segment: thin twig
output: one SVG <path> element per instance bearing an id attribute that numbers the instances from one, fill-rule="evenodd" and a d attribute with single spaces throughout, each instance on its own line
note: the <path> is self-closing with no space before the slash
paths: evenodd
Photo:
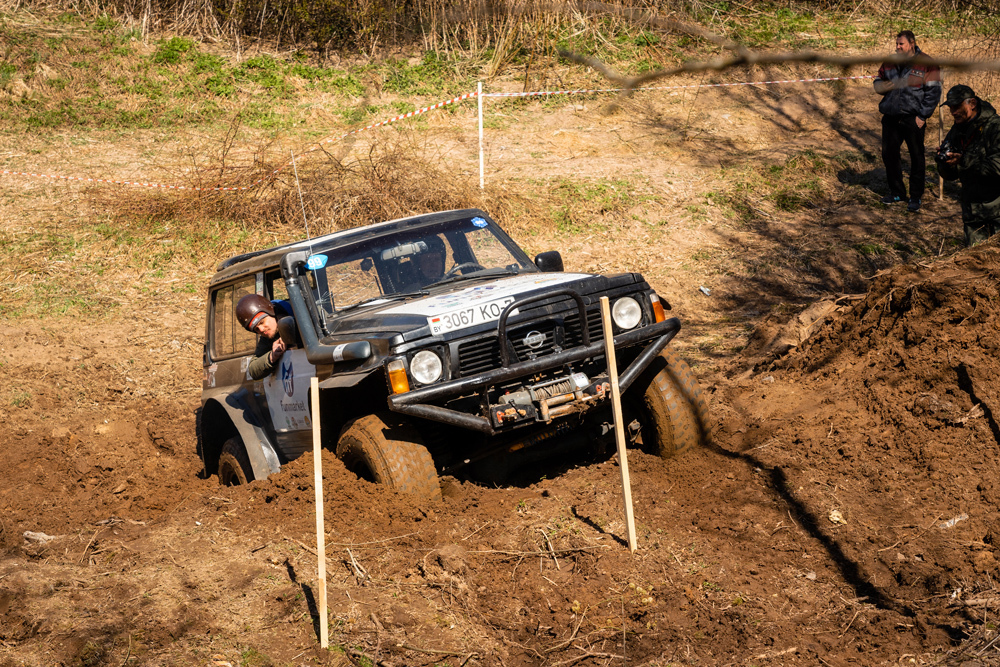
<path id="1" fill-rule="evenodd" d="M 910 538 L 902 538 L 890 546 L 877 550 L 878 553 L 891 549 L 899 545 L 905 541 L 909 541 L 917 538 L 923 535 L 935 525 L 942 515 L 938 514 L 935 518 L 924 530 Z"/>
<path id="2" fill-rule="evenodd" d="M 81 555 L 79 562 L 83 562 L 91 545 L 93 544 L 100 529 L 98 528 L 86 546 Z"/>
<path id="3" fill-rule="evenodd" d="M 985 607 L 995 604 L 1000 603 L 1000 598 L 992 597 L 986 598 L 973 598 L 965 600 L 956 600 L 949 603 L 949 606 Z"/>
<path id="4" fill-rule="evenodd" d="M 397 644 L 397 647 L 417 652 L 435 655 L 452 655 L 456 656 L 469 655 L 479 655 L 475 651 L 468 654 L 462 651 L 455 651 L 431 649 L 426 649 L 406 644 Z"/>
<path id="5" fill-rule="evenodd" d="M 358 579 L 358 584 L 363 585 L 368 580 L 369 576 L 367 572 L 358 562 L 349 548 L 345 549 L 350 557 L 350 563 L 352 566 Z"/>
<path id="6" fill-rule="evenodd" d="M 379 544 L 392 541 L 419 534 L 419 531 L 418 531 L 374 541 L 362 542 L 340 543 L 327 542 L 327 546 L 335 546 L 352 547 L 356 548 L 361 546 Z M 327 533 L 328 536 L 332 531 Z"/>
<path id="7" fill-rule="evenodd" d="M 843 632 L 840 634 L 838 638 L 842 638 L 850 628 L 853 623 L 861 612 L 860 608 L 851 619 L 851 620 L 845 628 Z"/>
<path id="8" fill-rule="evenodd" d="M 488 526 L 491 525 L 492 521 L 487 521 L 484 525 L 474 531 L 467 536 L 462 538 L 462 542 L 467 540 Z"/>
<path id="9" fill-rule="evenodd" d="M 375 659 L 356 649 L 350 648 L 345 646 L 344 648 L 346 655 L 363 659 L 369 663 L 383 667 L 393 667 L 393 665 L 382 660 Z M 352 664 L 357 664 L 352 661 Z"/>
<path id="10" fill-rule="evenodd" d="M 162 516 L 167 517 L 181 507 L 195 492 L 191 492 L 179 503 L 172 509 Z"/>
<path id="11" fill-rule="evenodd" d="M 998 635 L 979 651 L 978 651 L 977 655 L 981 655 L 985 652 L 1000 640 L 1000 635 Z"/>
<path id="12" fill-rule="evenodd" d="M 572 664 L 581 660 L 592 657 L 605 658 L 612 660 L 624 660 L 626 656 L 619 654 L 614 654 L 598 652 L 592 652 L 577 646 L 573 647 L 584 652 L 582 654 L 574 658 L 564 661 L 552 664 L 552 667 L 559 667 Z"/>
<path id="13" fill-rule="evenodd" d="M 485 554 L 496 554 L 512 556 L 522 556 L 549 555 L 550 551 L 518 551 L 496 550 L 471 550 L 466 553 Z M 559 549 L 550 553 L 558 554 L 583 553 L 600 549 L 607 549 L 611 546 L 603 545 L 598 545 L 593 547 L 583 548 Z"/>
<path id="14" fill-rule="evenodd" d="M 581 616 L 576 627 L 573 631 L 568 639 L 561 643 L 544 650 L 544 654 L 548 654 L 561 649 L 569 645 L 575 638 L 586 616 L 586 611 Z"/>
<path id="15" fill-rule="evenodd" d="M 553 548 L 553 546 L 545 530 L 540 528 L 538 530 L 542 533 L 548 546 L 549 551 L 551 554 L 555 564 L 557 571 L 561 569 L 558 559 Z"/>
<path id="16" fill-rule="evenodd" d="M 125 658 L 122 663 L 121 667 L 124 667 L 127 663 L 130 657 L 131 653 L 131 634 L 129 634 L 129 642 L 126 655 Z"/>

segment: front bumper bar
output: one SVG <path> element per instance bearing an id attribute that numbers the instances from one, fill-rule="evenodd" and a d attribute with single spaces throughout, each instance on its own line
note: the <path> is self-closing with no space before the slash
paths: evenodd
<path id="1" fill-rule="evenodd" d="M 447 382 L 399 394 L 389 396 L 387 401 L 389 409 L 407 415 L 424 418 L 481 432 L 492 435 L 496 433 L 489 418 L 457 411 L 430 403 L 472 394 L 491 386 L 519 378 L 526 378 L 542 371 L 603 354 L 605 348 L 604 340 L 573 348 L 560 353 Z M 671 318 L 662 322 L 614 336 L 614 349 L 637 345 L 649 341 L 643 351 L 619 376 L 620 391 L 624 393 L 632 383 L 649 365 L 681 329 L 680 319 Z"/>

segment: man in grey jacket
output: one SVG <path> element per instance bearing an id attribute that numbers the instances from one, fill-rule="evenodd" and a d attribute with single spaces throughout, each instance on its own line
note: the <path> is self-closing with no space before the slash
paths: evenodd
<path id="1" fill-rule="evenodd" d="M 941 95 L 941 81 L 939 67 L 929 64 L 905 64 L 883 63 L 874 82 L 874 90 L 883 96 L 879 106 L 882 117 L 882 155 L 890 192 L 881 201 L 886 204 L 908 200 L 904 182 L 900 151 L 905 141 L 910 158 L 910 169 L 908 211 L 918 212 L 925 186 L 925 166 L 924 138 L 927 120 L 937 108 Z M 896 35 L 896 54 L 913 57 L 924 54 L 917 46 L 913 32 L 906 30 Z"/>

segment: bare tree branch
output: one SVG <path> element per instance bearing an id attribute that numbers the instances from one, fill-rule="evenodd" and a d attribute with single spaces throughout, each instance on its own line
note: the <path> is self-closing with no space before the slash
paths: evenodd
<path id="1" fill-rule="evenodd" d="M 658 17 L 646 11 L 623 8 L 600 2 L 583 2 L 580 7 L 596 13 L 602 12 L 618 14 L 637 22 L 652 25 L 665 30 L 682 33 L 705 40 L 734 54 L 705 61 L 689 61 L 670 69 L 649 72 L 637 77 L 625 77 L 598 59 L 560 49 L 560 55 L 569 60 L 591 67 L 624 89 L 622 95 L 627 96 L 635 89 L 657 80 L 671 77 L 679 74 L 726 70 L 742 66 L 800 63 L 813 63 L 831 65 L 845 70 L 858 65 L 879 65 L 883 63 L 902 64 L 931 64 L 961 71 L 1000 71 L 1000 60 L 981 61 L 956 58 L 933 58 L 924 54 L 913 56 L 898 54 L 865 54 L 854 56 L 840 56 L 808 51 L 773 53 L 753 51 L 742 45 L 698 26 L 680 21 Z"/>
<path id="2" fill-rule="evenodd" d="M 605 13 L 623 16 L 637 23 L 643 23 L 674 32 L 679 32 L 700 38 L 741 55 L 752 53 L 744 46 L 696 25 L 657 16 L 647 11 L 617 6 L 601 2 L 582 2 L 578 6 L 593 13 Z"/>
<path id="3" fill-rule="evenodd" d="M 703 61 L 689 61 L 670 69 L 650 72 L 637 77 L 625 77 L 595 58 L 566 51 L 559 51 L 562 57 L 593 68 L 624 89 L 624 95 L 653 81 L 682 74 L 710 71 L 722 71 L 742 66 L 796 63 L 815 63 L 832 65 L 845 69 L 859 65 L 868 65 L 885 63 L 930 64 L 962 71 L 1000 71 L 1000 60 L 983 61 L 954 58 L 933 58 L 922 54 L 914 57 L 895 55 L 870 54 L 855 56 L 833 56 L 810 51 L 775 53 L 748 52 L 743 55 Z"/>

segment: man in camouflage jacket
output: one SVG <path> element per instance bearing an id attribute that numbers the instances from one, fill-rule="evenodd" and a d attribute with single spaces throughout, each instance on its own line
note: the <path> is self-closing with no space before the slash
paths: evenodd
<path id="1" fill-rule="evenodd" d="M 881 202 L 888 204 L 907 200 L 907 196 L 903 176 L 900 152 L 901 146 L 905 141 L 910 158 L 909 200 L 908 211 L 918 212 L 925 187 L 925 166 L 924 138 L 927 120 L 937 108 L 941 94 L 940 70 L 937 66 L 928 64 L 903 64 L 883 63 L 874 82 L 874 90 L 883 96 L 879 106 L 882 117 L 882 155 L 890 192 Z M 907 30 L 899 33 L 896 38 L 896 51 L 898 55 L 912 56 L 925 55 L 916 45 L 914 33 Z"/>
<path id="2" fill-rule="evenodd" d="M 955 122 L 935 156 L 939 172 L 947 180 L 958 179 L 961 183 L 961 203 L 966 245 L 971 246 L 984 241 L 1000 230 L 1000 118 L 991 104 L 978 98 L 969 86 L 957 85 L 949 90 L 944 104 L 949 108 Z"/>

